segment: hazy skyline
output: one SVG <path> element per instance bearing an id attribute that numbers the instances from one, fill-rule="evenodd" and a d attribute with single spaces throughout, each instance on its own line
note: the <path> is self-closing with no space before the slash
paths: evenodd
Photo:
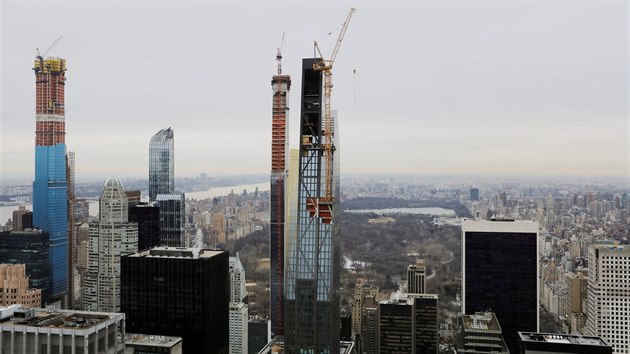
<path id="1" fill-rule="evenodd" d="M 276 71 L 275 53 L 284 31 L 283 72 L 292 75 L 290 133 L 291 148 L 297 148 L 302 58 L 313 56 L 312 40 L 318 40 L 326 56 L 330 54 L 340 26 L 351 6 L 357 8 L 333 71 L 333 108 L 339 111 L 341 173 L 498 174 L 529 175 L 628 175 L 628 7 L 626 2 L 540 1 L 379 2 L 235 2 L 2 2 L 2 108 L 1 179 L 32 179 L 34 167 L 35 87 L 32 65 L 36 47 L 43 51 L 59 36 L 64 37 L 49 55 L 67 58 L 66 105 L 66 143 L 76 154 L 76 172 L 78 180 L 109 176 L 148 178 L 148 140 L 160 129 L 171 127 L 175 130 L 175 173 L 177 178 L 205 172 L 211 174 L 269 173 L 270 169 L 271 77 Z"/>

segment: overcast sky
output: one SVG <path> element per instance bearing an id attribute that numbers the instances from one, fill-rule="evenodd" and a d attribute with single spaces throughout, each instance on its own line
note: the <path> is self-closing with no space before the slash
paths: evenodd
<path id="1" fill-rule="evenodd" d="M 67 59 L 66 104 L 66 144 L 76 155 L 78 180 L 104 176 L 145 177 L 148 173 L 148 142 L 156 131 L 171 126 L 175 132 L 176 177 L 192 176 L 202 172 L 213 174 L 267 173 L 270 169 L 271 91 L 270 80 L 276 69 L 275 52 L 285 31 L 283 69 L 292 76 L 290 130 L 292 147 L 297 147 L 301 59 L 313 55 L 312 40 L 318 40 L 326 56 L 331 53 L 340 26 L 352 5 L 357 8 L 334 67 L 333 108 L 339 111 L 342 173 L 493 174 L 534 175 L 628 175 L 628 4 L 624 1 L 468 1 L 364 2 L 195 2 L 2 2 L 2 76 L 1 179 L 34 178 L 35 83 L 32 67 L 36 47 L 45 50 L 59 35 L 64 37 L 49 54 Z"/>

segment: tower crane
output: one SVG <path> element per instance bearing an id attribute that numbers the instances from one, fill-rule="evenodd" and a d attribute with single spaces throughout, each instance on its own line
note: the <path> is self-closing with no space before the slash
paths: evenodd
<path id="1" fill-rule="evenodd" d="M 330 203 L 333 199 L 332 173 L 333 173 L 332 165 L 333 161 L 332 155 L 333 133 L 334 125 L 331 109 L 332 77 L 332 71 L 333 65 L 340 48 L 352 16 L 356 10 L 351 8 L 341 28 L 340 33 L 335 46 L 329 59 L 325 59 L 316 41 L 314 41 L 314 47 L 319 55 L 320 60 L 315 63 L 313 67 L 314 71 L 322 71 L 324 78 L 324 110 L 323 125 L 324 147 L 324 155 L 327 168 L 325 176 L 325 197 L 320 201 Z"/>
<path id="2" fill-rule="evenodd" d="M 281 41 L 280 45 L 277 50 L 276 59 L 278 63 L 278 70 L 277 68 L 278 75 L 281 75 L 282 73 L 281 61 L 282 57 L 282 51 L 284 42 L 285 32 L 283 32 Z"/>

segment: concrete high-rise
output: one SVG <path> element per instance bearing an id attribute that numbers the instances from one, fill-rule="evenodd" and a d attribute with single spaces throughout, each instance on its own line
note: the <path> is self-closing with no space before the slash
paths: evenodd
<path id="1" fill-rule="evenodd" d="M 284 269 L 285 247 L 285 182 L 287 170 L 288 146 L 288 117 L 289 109 L 288 105 L 291 80 L 290 75 L 282 75 L 280 63 L 282 56 L 278 51 L 277 59 L 279 63 L 278 74 L 273 76 L 271 82 L 273 95 L 272 100 L 272 133 L 271 156 L 270 195 L 270 300 L 272 335 L 283 335 L 284 307 Z"/>
<path id="2" fill-rule="evenodd" d="M 227 354 L 229 349 L 229 296 L 230 288 L 228 252 L 205 249 L 158 247 L 129 255 L 121 258 L 122 274 L 122 310 L 126 315 L 126 329 L 130 332 L 183 337 L 183 353 Z"/>
<path id="3" fill-rule="evenodd" d="M 417 260 L 415 264 L 409 265 L 407 268 L 407 293 L 419 293 L 421 294 L 426 293 L 426 268 L 424 260 Z"/>
<path id="4" fill-rule="evenodd" d="M 150 201 L 155 201 L 158 194 L 169 194 L 174 192 L 174 131 L 170 128 L 159 130 L 151 139 L 149 145 L 149 197 Z"/>
<path id="5" fill-rule="evenodd" d="M 303 59 L 300 131 L 300 149 L 297 197 L 296 233 L 287 235 L 286 250 L 285 279 L 285 349 L 287 353 L 326 353 L 335 354 L 339 352 L 340 325 L 339 320 L 339 301 L 340 243 L 337 224 L 337 212 L 339 187 L 338 170 L 338 160 L 335 143 L 336 136 L 333 122 L 322 119 L 323 83 L 322 71 L 315 70 L 314 65 L 319 63 L 319 59 Z"/>
<path id="6" fill-rule="evenodd" d="M 374 298 L 378 295 L 379 289 L 376 285 L 366 282 L 363 278 L 359 278 L 356 282 L 355 287 L 354 296 L 352 304 L 352 331 L 356 334 L 360 335 L 362 326 L 362 312 L 366 297 L 370 296 Z"/>
<path id="7" fill-rule="evenodd" d="M 50 234 L 50 298 L 59 299 L 68 291 L 68 200 L 66 165 L 65 124 L 65 84 L 66 60 L 59 58 L 43 58 L 39 55 L 33 64 L 36 78 L 36 101 L 35 178 L 33 184 L 33 226 L 46 231 Z"/>
<path id="8" fill-rule="evenodd" d="M 600 336 L 612 345 L 614 354 L 630 353 L 630 316 L 630 280 L 627 276 L 630 265 L 630 247 L 607 244 L 595 244 L 588 247 L 588 267 L 589 265 L 587 292 L 587 318 L 584 333 L 593 336 Z"/>
<path id="9" fill-rule="evenodd" d="M 122 183 L 116 178 L 109 178 L 105 183 L 99 202 L 99 221 L 90 223 L 89 238 L 88 268 L 85 277 L 85 283 L 83 299 L 83 309 L 91 311 L 120 312 L 121 306 L 121 265 L 120 257 L 137 252 L 138 242 L 138 224 L 128 222 L 128 208 L 127 197 L 124 191 Z"/>
<path id="10" fill-rule="evenodd" d="M 494 312 L 503 330 L 503 335 L 510 352 L 518 352 L 518 331 L 537 331 L 539 324 L 539 275 L 537 242 L 538 236 L 538 222 L 506 220 L 492 221 L 464 220 L 462 224 L 462 311 L 465 316 L 490 310 Z"/>

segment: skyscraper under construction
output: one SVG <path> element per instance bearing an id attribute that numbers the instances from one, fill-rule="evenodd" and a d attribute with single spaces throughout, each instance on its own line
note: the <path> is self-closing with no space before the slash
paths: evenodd
<path id="1" fill-rule="evenodd" d="M 281 65 L 280 61 L 282 57 L 279 49 L 276 57 L 278 61 L 278 74 L 274 75 L 271 82 L 273 94 L 272 113 L 272 136 L 270 189 L 270 276 L 271 288 L 270 292 L 271 312 L 271 328 L 273 335 L 284 335 L 283 323 L 284 319 L 284 270 L 285 244 L 284 240 L 285 208 L 285 179 L 287 166 L 286 162 L 288 149 L 287 133 L 288 129 L 288 102 L 291 80 L 290 75 L 282 75 Z"/>
<path id="2" fill-rule="evenodd" d="M 323 90 L 323 72 L 316 69 L 316 65 L 321 63 L 321 59 L 304 59 L 302 73 L 302 100 L 301 104 L 297 215 L 296 232 L 287 236 L 287 263 L 285 269 L 285 348 L 288 353 L 327 353 L 332 354 L 339 353 L 339 249 L 339 239 L 336 214 L 339 190 L 337 160 L 335 144 L 334 123 L 329 110 L 323 118 L 322 112 Z"/>
<path id="3" fill-rule="evenodd" d="M 35 179 L 33 183 L 33 226 L 49 232 L 50 236 L 50 298 L 59 299 L 67 292 L 68 284 L 68 187 L 66 171 L 65 118 L 65 85 L 66 59 L 45 57 L 45 53 L 36 57 L 33 68 L 36 78 L 36 127 L 35 150 Z"/>

